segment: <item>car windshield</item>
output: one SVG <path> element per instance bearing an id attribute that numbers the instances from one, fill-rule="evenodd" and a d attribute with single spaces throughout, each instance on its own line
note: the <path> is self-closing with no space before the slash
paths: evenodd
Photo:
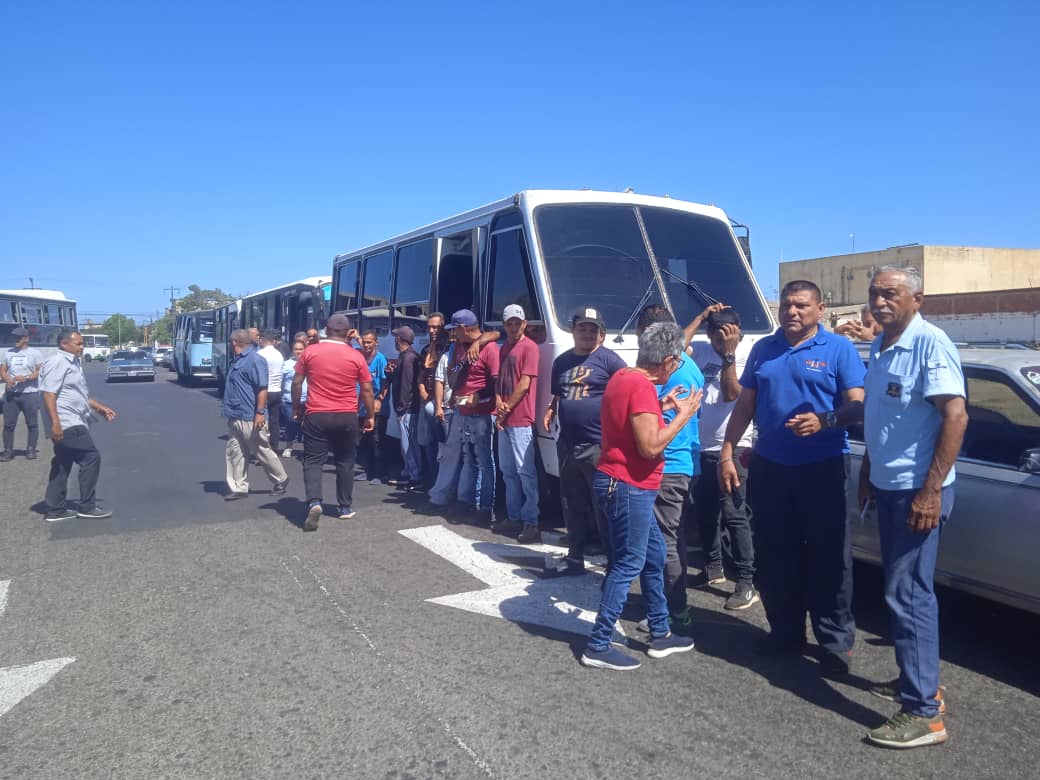
<path id="1" fill-rule="evenodd" d="M 661 268 L 695 284 L 693 291 L 667 273 L 663 274 L 668 295 L 679 323 L 685 326 L 715 298 L 738 310 L 745 332 L 768 332 L 772 327 L 728 225 L 715 218 L 667 208 L 609 204 L 543 205 L 534 212 L 542 256 L 548 273 L 552 301 L 561 326 L 568 327 L 571 312 L 591 304 L 602 311 L 608 330 L 620 330 L 649 286 L 653 287 L 647 303 L 661 303 L 662 295 L 654 280 L 647 247 L 638 221 L 641 215 L 653 252 Z"/>

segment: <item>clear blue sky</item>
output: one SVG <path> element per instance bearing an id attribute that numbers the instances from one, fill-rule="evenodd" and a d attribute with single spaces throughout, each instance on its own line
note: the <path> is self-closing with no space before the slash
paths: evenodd
<path id="1" fill-rule="evenodd" d="M 562 2 L 474 3 L 212 2 L 151 3 L 11 0 L 0 7 L 0 287 L 25 287 L 30 276 L 79 300 L 81 313 L 150 313 L 165 306 L 163 287 L 198 284 L 239 293 L 330 270 L 333 255 L 530 187 L 624 189 L 714 203 L 751 227 L 756 271 L 767 296 L 776 288 L 777 261 L 850 251 L 881 248 L 907 242 L 1040 247 L 1040 68 L 1035 51 L 1040 12 L 1038 2 L 706 3 Z"/>

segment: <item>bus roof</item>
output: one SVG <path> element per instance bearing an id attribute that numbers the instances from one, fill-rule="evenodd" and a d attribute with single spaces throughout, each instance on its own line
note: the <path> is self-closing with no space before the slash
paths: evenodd
<path id="1" fill-rule="evenodd" d="M 512 206 L 524 206 L 527 210 L 551 203 L 623 204 L 651 206 L 675 209 L 704 215 L 728 222 L 728 218 L 723 210 L 715 206 L 674 199 L 669 196 L 644 195 L 632 192 L 616 192 L 589 190 L 566 190 L 532 189 L 521 191 L 514 195 L 415 229 L 378 243 L 336 255 L 334 263 L 346 258 L 373 252 L 385 247 L 441 231 L 467 222 L 474 221 Z"/>
<path id="2" fill-rule="evenodd" d="M 320 277 L 309 277 L 283 284 L 272 288 L 251 293 L 240 297 L 242 301 L 297 286 L 303 286 L 316 288 L 323 283 L 327 282 L 331 282 L 331 278 L 328 275 Z"/>
<path id="3" fill-rule="evenodd" d="M 24 298 L 33 298 L 46 301 L 58 301 L 70 303 L 75 303 L 75 301 L 66 297 L 64 293 L 60 291 L 35 288 L 28 288 L 19 290 L 0 290 L 0 295 Z"/>

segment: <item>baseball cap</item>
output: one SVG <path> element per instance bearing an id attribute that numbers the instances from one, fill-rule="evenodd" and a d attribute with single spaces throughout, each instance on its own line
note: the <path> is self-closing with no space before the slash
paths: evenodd
<path id="1" fill-rule="evenodd" d="M 476 316 L 471 310 L 465 309 L 455 311 L 452 317 L 451 323 L 445 326 L 446 329 L 452 329 L 458 327 L 474 327 L 478 325 L 478 321 Z"/>
<path id="2" fill-rule="evenodd" d="M 11 335 L 16 338 L 20 338 L 25 337 L 30 335 L 29 331 L 25 328 L 21 327 L 17 327 L 11 331 Z"/>
<path id="3" fill-rule="evenodd" d="M 405 325 L 397 328 L 391 332 L 402 340 L 410 344 L 414 343 L 415 335 L 413 329 L 409 326 Z"/>
<path id="4" fill-rule="evenodd" d="M 524 311 L 520 305 L 514 304 L 510 304 L 505 307 L 503 311 L 503 322 L 513 318 L 517 318 L 522 320 L 526 319 Z"/>
<path id="5" fill-rule="evenodd" d="M 349 318 L 345 314 L 339 313 L 335 313 L 329 317 L 326 323 L 326 331 L 345 332 L 349 330 L 351 326 Z"/>
<path id="6" fill-rule="evenodd" d="M 741 325 L 739 314 L 733 307 L 726 307 L 720 310 L 712 312 L 708 317 L 707 322 L 707 328 L 709 331 L 719 329 L 728 324 L 734 324 L 739 327 Z"/>
<path id="7" fill-rule="evenodd" d="M 572 327 L 588 322 L 596 324 L 601 330 L 605 330 L 606 328 L 602 313 L 596 309 L 591 307 L 584 307 L 578 309 L 573 316 L 572 321 Z"/>

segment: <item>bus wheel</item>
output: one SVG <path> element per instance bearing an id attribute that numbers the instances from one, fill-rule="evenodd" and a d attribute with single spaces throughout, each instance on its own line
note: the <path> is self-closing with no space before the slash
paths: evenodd
<path id="1" fill-rule="evenodd" d="M 92 358 L 90 354 L 86 354 L 85 356 L 84 354 L 84 361 L 89 363 L 90 361 L 91 363 Z"/>

